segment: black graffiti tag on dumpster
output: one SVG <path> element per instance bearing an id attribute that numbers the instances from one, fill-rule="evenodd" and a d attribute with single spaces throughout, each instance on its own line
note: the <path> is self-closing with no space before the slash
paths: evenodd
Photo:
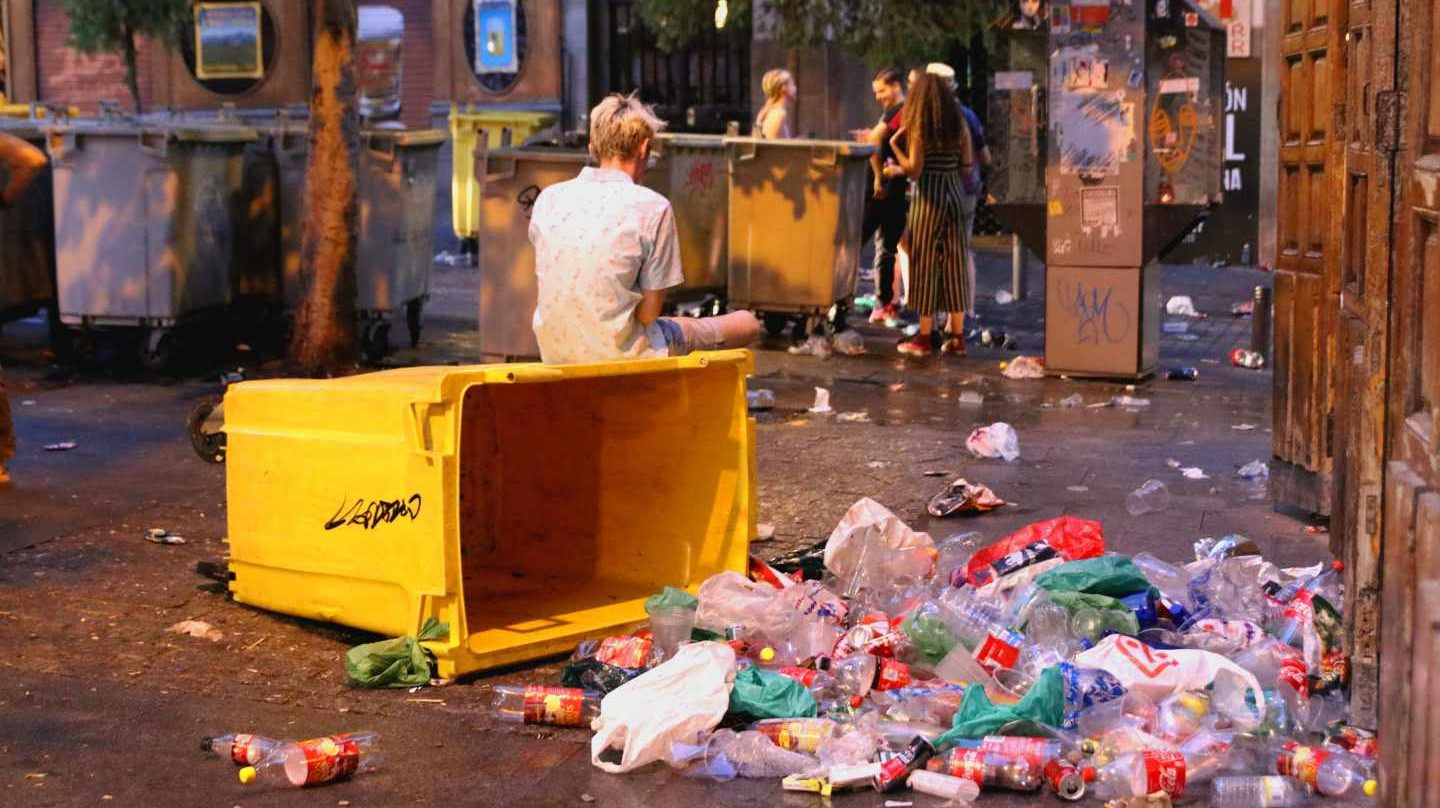
<path id="1" fill-rule="evenodd" d="M 419 517 L 423 498 L 417 492 L 406 499 L 386 500 L 369 500 L 358 498 L 351 502 L 348 496 L 344 499 L 334 515 L 324 523 L 324 529 L 328 531 L 347 526 L 358 526 L 366 530 L 372 530 L 382 525 L 393 523 L 408 517 L 412 522 Z"/>

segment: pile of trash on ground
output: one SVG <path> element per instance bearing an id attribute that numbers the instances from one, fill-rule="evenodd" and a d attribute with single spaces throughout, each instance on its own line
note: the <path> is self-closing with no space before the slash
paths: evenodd
<path id="1" fill-rule="evenodd" d="M 841 789 L 911 790 L 966 803 L 987 790 L 1048 791 L 1064 801 L 1092 798 L 1117 806 L 1151 806 L 1207 796 L 1214 806 L 1296 805 L 1314 795 L 1362 800 L 1374 795 L 1374 734 L 1347 725 L 1347 656 L 1341 641 L 1342 596 L 1338 563 L 1301 569 L 1277 569 L 1240 535 L 1198 541 L 1195 561 L 1178 567 L 1144 552 L 1132 557 L 1106 553 L 1101 523 L 1069 516 L 1040 521 L 981 549 L 969 533 L 937 544 L 871 499 L 854 504 L 825 542 L 769 564 L 753 558 L 749 576 L 726 572 L 706 580 L 695 595 L 669 588 L 648 601 L 651 629 L 581 645 L 563 674 L 562 686 L 497 687 L 496 708 L 509 720 L 593 727 L 593 765 L 620 774 L 660 761 L 698 778 L 774 778 L 783 789 L 830 794 Z"/>
<path id="2" fill-rule="evenodd" d="M 1145 552 L 1129 557 L 1106 552 L 1101 523 L 1067 515 L 1035 523 L 983 548 L 971 532 L 936 543 L 872 499 L 862 499 L 849 510 L 825 542 L 767 563 L 752 557 L 748 576 L 729 571 L 707 579 L 695 594 L 668 587 L 647 601 L 648 629 L 580 644 L 556 685 L 508 685 L 494 688 L 494 713 L 511 722 L 593 728 L 592 763 L 607 772 L 624 773 L 661 761 L 694 778 L 773 778 L 781 789 L 828 795 L 847 789 L 922 793 L 961 803 L 976 801 L 983 791 L 1048 792 L 1063 801 L 1093 799 L 1118 808 L 1154 808 L 1180 801 L 1232 808 L 1299 805 L 1315 795 L 1361 802 L 1375 795 L 1375 734 L 1346 724 L 1348 661 L 1342 639 L 1340 564 L 1278 569 L 1241 535 L 1199 540 L 1193 562 L 1175 566 Z M 206 739 L 204 747 L 241 765 L 240 780 L 282 787 L 314 785 L 372 769 L 379 759 L 374 733 L 353 733 L 297 742 L 237 734 Z M 423 686 L 430 672 L 420 641 L 447 629 L 431 621 L 420 635 L 353 648 L 346 663 L 353 679 L 366 686 Z"/>

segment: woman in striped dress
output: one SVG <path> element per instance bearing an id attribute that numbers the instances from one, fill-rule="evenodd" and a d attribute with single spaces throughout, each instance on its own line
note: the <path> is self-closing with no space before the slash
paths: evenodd
<path id="1" fill-rule="evenodd" d="M 926 356 L 934 352 L 934 316 L 937 311 L 948 311 L 947 331 L 940 345 L 941 352 L 964 356 L 963 323 L 970 296 L 966 266 L 966 240 L 962 224 L 963 172 L 970 170 L 973 161 L 970 137 L 952 92 L 941 78 L 927 74 L 917 75 L 904 111 L 903 124 L 892 138 L 898 164 L 915 183 L 908 219 L 909 252 L 911 271 L 907 307 L 920 314 L 920 333 L 896 346 L 903 355 Z"/>

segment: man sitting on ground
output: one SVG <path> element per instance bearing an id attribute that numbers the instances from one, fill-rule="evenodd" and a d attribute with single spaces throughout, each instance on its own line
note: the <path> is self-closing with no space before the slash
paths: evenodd
<path id="1" fill-rule="evenodd" d="M 691 351 L 743 347 L 759 338 L 759 323 L 751 312 L 741 311 L 710 318 L 659 317 L 667 290 L 684 282 L 673 210 L 667 198 L 642 185 L 655 135 L 664 125 L 635 95 L 611 94 L 590 111 L 590 154 L 599 166 L 586 166 L 576 178 L 544 189 L 533 206 L 528 234 L 535 248 L 538 296 L 533 325 L 544 362 L 562 364 L 683 355 Z"/>

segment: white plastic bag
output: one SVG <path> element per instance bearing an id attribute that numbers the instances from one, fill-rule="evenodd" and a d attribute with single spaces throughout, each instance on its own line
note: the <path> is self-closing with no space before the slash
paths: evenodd
<path id="1" fill-rule="evenodd" d="M 695 744 L 700 735 L 713 729 L 723 717 L 727 709 L 735 671 L 735 653 L 728 644 L 716 642 L 683 644 L 675 656 L 606 695 L 601 703 L 600 714 L 592 723 L 592 764 L 609 773 L 624 773 L 670 756 L 672 742 Z M 619 763 L 602 760 L 602 754 L 612 748 L 622 749 Z"/>
<path id="2" fill-rule="evenodd" d="M 1196 317 L 1198 313 L 1193 301 L 1191 297 L 1183 295 L 1172 296 L 1167 302 L 1166 307 L 1166 313 L 1170 315 L 1177 316 Z"/>
<path id="3" fill-rule="evenodd" d="M 1009 362 L 1001 373 L 1004 377 L 1012 379 L 1039 379 L 1045 377 L 1045 370 L 1043 358 L 1036 356 L 1019 356 Z"/>
<path id="4" fill-rule="evenodd" d="M 1202 650 L 1156 650 L 1132 637 L 1111 634 L 1094 647 L 1075 656 L 1072 662 L 1079 667 L 1102 669 L 1114 675 L 1128 691 L 1135 691 L 1157 702 L 1174 693 L 1189 690 L 1203 690 L 1214 684 L 1213 704 L 1216 711 L 1230 717 L 1243 732 L 1258 727 L 1265 717 L 1265 696 L 1256 677 L 1238 664 L 1218 654 Z M 1247 702 L 1246 693 L 1252 693 L 1253 701 Z"/>
<path id="5" fill-rule="evenodd" d="M 730 625 L 740 624 L 750 633 L 759 632 L 768 637 L 786 637 L 799 616 L 792 605 L 796 597 L 784 598 L 784 591 L 768 584 L 755 582 L 736 572 L 724 572 L 712 576 L 703 583 L 697 593 L 699 600 L 695 625 L 711 631 L 722 632 Z"/>
<path id="6" fill-rule="evenodd" d="M 842 595 L 853 596 L 859 589 L 882 587 L 898 578 L 923 578 L 930 573 L 938 555 L 933 540 L 928 534 L 914 531 L 883 505 L 869 498 L 862 498 L 848 510 L 830 536 L 825 547 L 824 566 L 844 583 Z"/>
<path id="7" fill-rule="evenodd" d="M 967 449 L 977 456 L 988 458 L 1000 457 L 1009 462 L 1019 458 L 1018 436 L 1012 426 L 1003 422 L 997 422 L 988 426 L 974 429 L 966 441 Z"/>

